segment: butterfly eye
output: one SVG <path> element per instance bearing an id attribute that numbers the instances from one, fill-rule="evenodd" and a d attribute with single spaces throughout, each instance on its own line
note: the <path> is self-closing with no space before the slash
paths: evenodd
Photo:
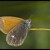
<path id="1" fill-rule="evenodd" d="M 6 41 L 9 45 L 14 46 L 18 46 L 22 45 L 27 35 L 28 31 L 29 30 L 27 26 L 24 25 L 27 25 L 23 23 L 25 22 L 21 22 L 21 24 L 19 24 L 19 25 L 14 27 L 7 35 L 6 37 Z"/>

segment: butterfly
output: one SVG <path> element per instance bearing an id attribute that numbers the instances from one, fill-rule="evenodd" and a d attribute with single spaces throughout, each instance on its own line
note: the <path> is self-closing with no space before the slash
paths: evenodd
<path id="1" fill-rule="evenodd" d="M 16 46 L 14 47 L 18 46 L 21 46 L 24 42 L 27 36 L 29 29 L 31 26 L 31 20 L 29 19 L 23 20 L 25 19 L 17 17 L 11 16 L 2 16 L 4 17 L 0 17 L 0 29 L 5 35 L 6 33 L 6 40 L 7 44 L 11 46 Z"/>

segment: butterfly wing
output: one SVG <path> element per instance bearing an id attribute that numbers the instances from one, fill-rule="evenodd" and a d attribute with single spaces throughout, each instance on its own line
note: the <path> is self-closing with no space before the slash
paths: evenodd
<path id="1" fill-rule="evenodd" d="M 4 17 L 0 17 L 0 30 L 5 34 L 7 34 L 13 27 L 17 25 L 23 21 L 25 20 L 23 19 L 18 17 L 6 16 L 2 16 Z"/>
<path id="2" fill-rule="evenodd" d="M 18 46 L 22 45 L 27 35 L 29 28 L 27 27 L 25 22 L 21 22 L 18 26 L 16 26 L 7 34 L 6 39 L 7 43 L 12 46 Z"/>

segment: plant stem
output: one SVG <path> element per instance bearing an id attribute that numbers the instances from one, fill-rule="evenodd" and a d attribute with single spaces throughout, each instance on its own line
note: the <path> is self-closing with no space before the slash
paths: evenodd
<path id="1" fill-rule="evenodd" d="M 49 30 L 50 32 L 50 28 L 30 28 L 30 30 Z"/>

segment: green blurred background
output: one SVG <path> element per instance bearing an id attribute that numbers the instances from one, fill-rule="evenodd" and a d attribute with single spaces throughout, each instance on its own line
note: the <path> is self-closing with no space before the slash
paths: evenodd
<path id="1" fill-rule="evenodd" d="M 37 28 L 42 27 L 42 28 L 50 28 L 50 1 L 0 1 L 0 16 L 18 16 L 25 19 L 28 19 L 31 16 L 31 20 L 32 20 L 31 27 L 35 28 L 34 27 L 37 27 Z M 27 38 L 25 40 L 22 46 L 19 46 L 19 47 L 13 47 L 8 45 L 6 42 L 6 35 L 4 34 L 0 31 L 0 49 L 50 49 L 50 31 L 31 31 L 31 30 L 29 31 Z M 32 15 L 32 16 L 31 15 Z"/>

